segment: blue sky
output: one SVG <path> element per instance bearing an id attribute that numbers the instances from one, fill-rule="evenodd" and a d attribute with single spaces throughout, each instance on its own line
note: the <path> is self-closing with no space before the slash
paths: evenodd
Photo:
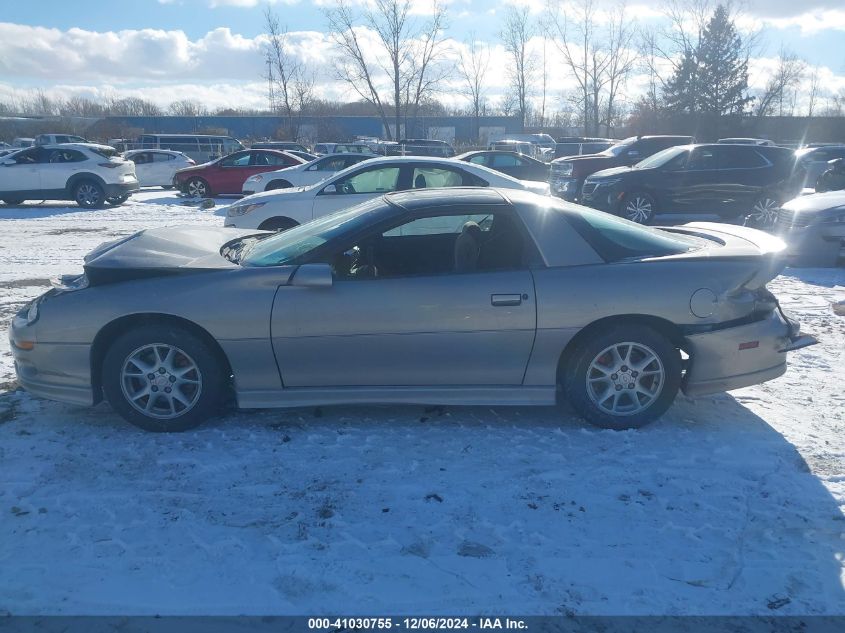
<path id="1" fill-rule="evenodd" d="M 0 0 L 0 100 L 37 88 L 64 94 L 72 93 L 90 96 L 133 94 L 160 102 L 194 96 L 214 107 L 222 105 L 262 106 L 263 94 L 260 34 L 263 30 L 263 0 Z M 761 31 L 761 44 L 752 67 L 752 83 L 763 84 L 782 45 L 819 68 L 826 91 L 832 96 L 845 89 L 845 0 L 745 0 L 744 25 Z M 349 91 L 329 78 L 330 48 L 325 34 L 326 22 L 321 9 L 333 0 L 274 0 L 273 8 L 291 32 L 313 32 L 293 40 L 300 54 L 318 70 L 320 94 L 329 98 L 345 98 Z M 495 47 L 503 14 L 509 5 L 525 5 L 538 12 L 545 0 L 443 0 L 448 4 L 449 36 L 462 43 L 471 31 Z M 657 24 L 659 3 L 648 0 L 628 0 L 629 13 L 643 24 Z M 549 82 L 560 95 L 567 90 L 567 78 L 560 68 L 553 65 Z M 490 97 L 493 102 L 505 91 L 503 72 L 491 78 Z M 618 0 L 595 0 L 605 5 Z"/>

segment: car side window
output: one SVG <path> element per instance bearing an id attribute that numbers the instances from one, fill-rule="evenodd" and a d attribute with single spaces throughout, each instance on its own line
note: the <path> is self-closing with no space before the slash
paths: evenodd
<path id="1" fill-rule="evenodd" d="M 145 164 L 149 163 L 153 161 L 153 154 L 148 152 L 139 152 L 131 155 L 130 160 L 136 164 Z"/>
<path id="2" fill-rule="evenodd" d="M 347 165 L 347 161 L 345 157 L 340 157 L 323 161 L 316 166 L 316 171 L 320 171 L 335 172 L 344 169 Z"/>
<path id="3" fill-rule="evenodd" d="M 250 154 L 249 152 L 241 154 L 234 154 L 226 157 L 220 161 L 220 166 L 225 167 L 244 167 L 250 165 Z"/>
<path id="4" fill-rule="evenodd" d="M 364 170 L 348 176 L 334 183 L 336 193 L 344 194 L 367 193 L 383 193 L 395 191 L 398 185 L 400 172 L 400 167 L 391 166 Z"/>
<path id="5" fill-rule="evenodd" d="M 85 155 L 78 151 L 65 149 L 57 149 L 55 150 L 51 150 L 48 155 L 47 162 L 52 163 L 66 163 L 81 162 L 87 159 Z"/>
<path id="6" fill-rule="evenodd" d="M 443 167 L 424 167 L 420 166 L 413 169 L 411 181 L 411 185 L 413 189 L 426 188 L 457 187 L 458 186 L 483 186 L 482 181 L 465 172 L 459 171 L 455 169 Z"/>
<path id="7" fill-rule="evenodd" d="M 172 154 L 158 153 L 152 153 L 151 158 L 152 162 L 165 162 L 175 160 L 176 156 Z"/>
<path id="8" fill-rule="evenodd" d="M 35 147 L 16 153 L 12 159 L 16 164 L 21 165 L 35 164 L 43 162 L 46 162 L 44 154 L 40 147 Z"/>
<path id="9" fill-rule="evenodd" d="M 333 256 L 331 263 L 335 277 L 342 280 L 372 279 L 473 273 L 527 268 L 528 251 L 525 235 L 516 219 L 507 212 L 482 212 L 474 211 L 466 213 L 432 214 L 408 220 L 360 239 L 357 244 Z"/>
<path id="10" fill-rule="evenodd" d="M 514 167 L 522 165 L 522 161 L 515 156 L 508 154 L 496 154 L 491 158 L 493 158 L 491 166 L 494 167 Z"/>
<path id="11" fill-rule="evenodd" d="M 469 162 L 473 164 L 483 165 L 487 165 L 487 156 L 483 154 L 479 154 L 470 158 Z"/>
<path id="12" fill-rule="evenodd" d="M 726 169 L 744 169 L 755 168 L 767 166 L 769 162 L 750 146 L 741 148 L 724 148 L 719 153 L 719 167 Z"/>
<path id="13" fill-rule="evenodd" d="M 687 165 L 687 170 L 710 170 L 717 169 L 718 165 L 716 152 L 712 148 L 706 147 L 700 147 L 694 149 L 691 153 Z"/>

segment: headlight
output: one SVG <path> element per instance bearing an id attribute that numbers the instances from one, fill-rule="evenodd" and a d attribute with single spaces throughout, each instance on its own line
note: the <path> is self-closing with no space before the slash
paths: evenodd
<path id="1" fill-rule="evenodd" d="M 257 203 L 253 203 L 240 205 L 233 205 L 228 208 L 227 212 L 227 216 L 230 217 L 242 216 L 262 207 L 267 203 L 264 202 Z"/>
<path id="2" fill-rule="evenodd" d="M 89 286 L 87 275 L 83 273 L 79 275 L 64 275 L 56 279 L 51 280 L 51 284 L 57 291 L 62 293 L 71 292 L 82 290 Z"/>
<path id="3" fill-rule="evenodd" d="M 262 179 L 262 175 L 258 174 L 257 174 L 248 178 L 246 182 L 251 182 L 249 181 L 256 182 L 260 182 Z"/>
<path id="4" fill-rule="evenodd" d="M 822 223 L 845 223 L 845 213 L 841 213 L 839 214 L 830 216 L 825 218 L 820 221 Z"/>
<path id="5" fill-rule="evenodd" d="M 29 326 L 36 322 L 39 316 L 39 305 L 42 297 L 38 297 L 27 304 L 16 314 L 16 320 L 19 319 L 23 321 L 25 325 Z"/>
<path id="6" fill-rule="evenodd" d="M 564 176 L 571 176 L 573 171 L 573 163 L 564 163 L 556 165 L 556 171 L 559 175 Z"/>
<path id="7" fill-rule="evenodd" d="M 604 180 L 594 181 L 597 187 L 606 187 L 613 186 L 621 182 L 623 178 L 614 178 L 616 179 Z"/>

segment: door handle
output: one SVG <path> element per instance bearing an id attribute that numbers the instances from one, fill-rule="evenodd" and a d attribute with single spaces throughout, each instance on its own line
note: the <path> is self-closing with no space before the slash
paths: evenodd
<path id="1" fill-rule="evenodd" d="M 516 306 L 521 305 L 524 296 L 520 294 L 491 294 L 491 305 L 496 307 L 505 306 Z"/>

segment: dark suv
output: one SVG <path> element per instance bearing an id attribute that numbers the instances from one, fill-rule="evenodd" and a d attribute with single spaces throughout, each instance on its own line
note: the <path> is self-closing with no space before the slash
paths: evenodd
<path id="1" fill-rule="evenodd" d="M 800 193 L 804 172 L 792 151 L 785 148 L 747 145 L 702 144 L 673 147 L 656 154 L 630 167 L 619 167 L 594 173 L 584 181 L 580 202 L 587 206 L 619 215 L 638 223 L 649 224 L 656 213 L 715 214 L 728 218 L 747 215 L 751 225 L 762 227 L 770 226 L 776 217 L 779 205 Z"/>
<path id="2" fill-rule="evenodd" d="M 637 136 L 628 138 L 596 154 L 566 157 L 552 161 L 549 184 L 552 194 L 570 201 L 576 201 L 586 177 L 600 170 L 621 166 L 630 166 L 652 155 L 669 147 L 692 143 L 694 139 L 688 136 Z"/>

